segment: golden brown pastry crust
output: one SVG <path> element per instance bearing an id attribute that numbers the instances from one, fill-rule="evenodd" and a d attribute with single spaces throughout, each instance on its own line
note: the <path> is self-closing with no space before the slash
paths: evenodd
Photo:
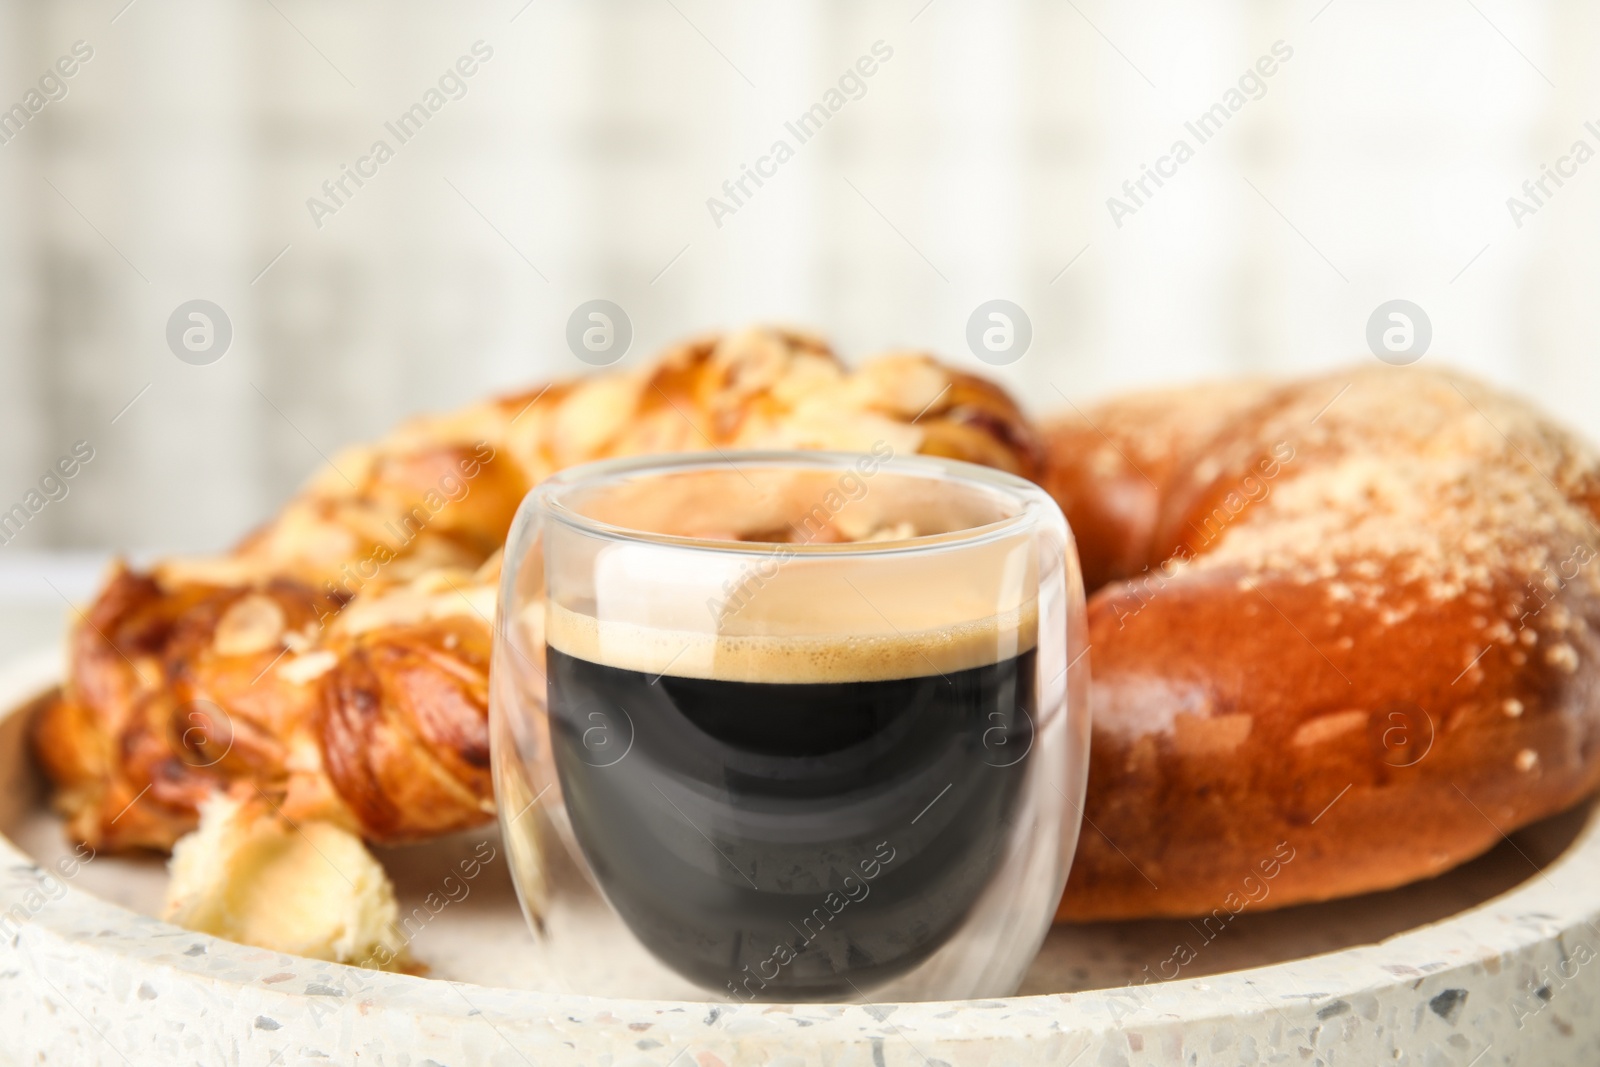
<path id="1" fill-rule="evenodd" d="M 335 821 L 381 843 L 412 841 L 483 822 L 493 814 L 487 739 L 487 668 L 497 553 L 527 488 L 559 468 L 587 460 L 649 452 L 761 447 L 866 450 L 880 440 L 902 453 L 940 454 L 1037 477 L 1043 455 L 1018 408 L 993 384 L 943 368 L 922 354 L 891 353 L 848 373 L 820 341 L 789 330 L 754 330 L 681 344 L 639 370 L 561 383 L 407 423 L 378 444 L 344 450 L 271 520 L 224 557 L 167 560 L 143 574 L 119 567 L 71 637 L 69 673 L 62 697 L 36 721 L 35 748 L 75 836 L 99 849 L 166 848 L 196 825 L 199 803 L 220 787 L 245 785 L 289 818 Z"/>
<path id="2" fill-rule="evenodd" d="M 846 376 L 821 344 L 795 333 L 753 332 L 681 345 L 642 371 L 554 385 L 406 425 L 375 446 L 348 451 L 231 555 L 115 573 L 72 637 L 67 693 L 37 720 L 36 749 L 78 836 L 99 848 L 166 847 L 194 825 L 196 804 L 220 785 L 254 788 L 291 819 L 332 819 L 378 841 L 414 840 L 488 819 L 485 690 L 496 551 L 525 488 L 571 462 L 650 451 L 757 446 L 863 448 L 874 442 L 995 465 L 1043 481 L 1073 524 L 1089 588 L 1094 734 L 1085 826 L 1060 915 L 1072 919 L 1183 915 L 1279 906 L 1384 888 L 1440 872 L 1492 846 L 1502 834 L 1573 803 L 1600 781 L 1596 548 L 1600 476 L 1591 450 L 1529 407 L 1476 382 L 1422 370 L 1375 367 L 1286 384 L 1247 382 L 1136 395 L 1078 412 L 1048 430 L 1046 462 L 1018 410 L 996 387 L 913 356 L 891 356 Z M 451 491 L 451 477 L 471 484 L 465 496 L 433 509 L 427 495 Z M 195 716 L 195 701 L 213 701 L 223 717 Z"/>
<path id="3" fill-rule="evenodd" d="M 1052 483 L 1094 566 L 1089 616 L 1094 727 L 1085 825 L 1059 917 L 1077 919 L 1228 913 L 1376 891 L 1439 873 L 1486 850 L 1514 829 L 1569 806 L 1600 783 L 1600 567 L 1595 563 L 1600 473 L 1591 450 L 1528 406 L 1470 379 L 1417 369 L 1374 367 L 1278 386 L 1129 398 L 1093 409 L 1048 431 Z"/>
<path id="4" fill-rule="evenodd" d="M 490 628 L 475 616 L 457 616 L 408 625 L 399 625 L 356 636 L 340 651 L 339 662 L 322 680 L 318 739 L 331 786 L 344 802 L 361 813 L 362 830 L 372 838 L 389 842 L 424 838 L 475 825 L 493 814 L 487 717 Z"/>

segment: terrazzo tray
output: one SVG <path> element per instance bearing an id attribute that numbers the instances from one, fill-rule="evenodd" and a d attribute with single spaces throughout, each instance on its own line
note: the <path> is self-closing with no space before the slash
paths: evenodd
<path id="1" fill-rule="evenodd" d="M 241 946 L 183 930 L 154 919 L 165 878 L 162 860 L 102 856 L 75 863 L 26 753 L 26 704 L 54 681 L 59 653 L 0 667 L 0 797 L 0 1062 L 450 1065 L 593 1064 L 597 1067 L 783 1065 L 1208 1064 L 1595 1065 L 1600 1059 L 1600 816 L 1592 805 L 1519 832 L 1485 857 L 1430 882 L 1352 900 L 1271 912 L 1244 911 L 1219 930 L 1176 920 L 1057 927 L 1015 998 L 974 1002 L 775 1005 L 707 1002 L 632 954 L 621 936 L 556 931 L 553 943 L 615 961 L 617 991 L 670 989 L 683 1000 L 596 998 L 561 992 L 559 955 L 533 941 L 518 912 L 498 839 L 491 831 L 380 853 L 415 924 L 410 948 L 430 969 L 428 977 L 374 973 Z M 480 859 L 479 871 L 438 906 L 443 877 L 469 856 Z"/>

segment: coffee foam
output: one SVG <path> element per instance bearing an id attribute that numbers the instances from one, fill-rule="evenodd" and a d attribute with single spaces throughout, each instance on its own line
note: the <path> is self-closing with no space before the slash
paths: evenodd
<path id="1" fill-rule="evenodd" d="M 1033 649 L 1037 638 L 1037 602 L 1030 601 L 1015 609 L 976 619 L 921 630 L 810 635 L 734 634 L 654 628 L 627 621 L 600 620 L 554 603 L 529 605 L 531 629 L 542 628 L 549 647 L 583 660 L 647 674 L 742 682 L 805 683 L 889 680 L 949 673 L 998 663 Z"/>

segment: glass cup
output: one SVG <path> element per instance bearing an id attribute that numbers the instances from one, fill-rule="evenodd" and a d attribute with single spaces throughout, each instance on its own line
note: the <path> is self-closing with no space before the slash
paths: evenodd
<path id="1" fill-rule="evenodd" d="M 873 453 L 765 452 L 632 458 L 569 469 L 536 487 L 521 506 L 506 547 L 492 666 L 493 764 L 501 823 L 524 913 L 548 937 L 566 892 L 552 873 L 565 863 L 597 887 L 639 948 L 696 987 L 731 1000 L 947 999 L 1012 994 L 1050 927 L 1077 840 L 1089 747 L 1084 598 L 1073 538 L 1056 503 L 1032 483 L 984 467 L 927 457 L 899 458 L 882 444 Z M 575 953 L 575 967 L 603 976 L 598 942 Z M 619 995 L 598 977 L 575 981 L 580 993 Z"/>

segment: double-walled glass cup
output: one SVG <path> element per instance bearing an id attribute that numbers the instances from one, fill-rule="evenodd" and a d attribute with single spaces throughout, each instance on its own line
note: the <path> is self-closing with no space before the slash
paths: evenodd
<path id="1" fill-rule="evenodd" d="M 550 874 L 564 862 L 595 884 L 638 947 L 703 991 L 732 1000 L 933 999 L 1009 995 L 1018 985 L 1053 917 L 1078 835 L 1089 745 L 1082 585 L 1072 538 L 1059 508 L 1036 485 L 983 467 L 923 457 L 897 458 L 883 445 L 869 455 L 802 452 L 642 457 L 574 468 L 539 485 L 522 505 L 506 548 L 492 674 L 495 777 L 499 810 L 520 898 L 533 926 L 545 930 L 565 891 Z M 616 993 L 597 977 L 582 993 Z"/>

